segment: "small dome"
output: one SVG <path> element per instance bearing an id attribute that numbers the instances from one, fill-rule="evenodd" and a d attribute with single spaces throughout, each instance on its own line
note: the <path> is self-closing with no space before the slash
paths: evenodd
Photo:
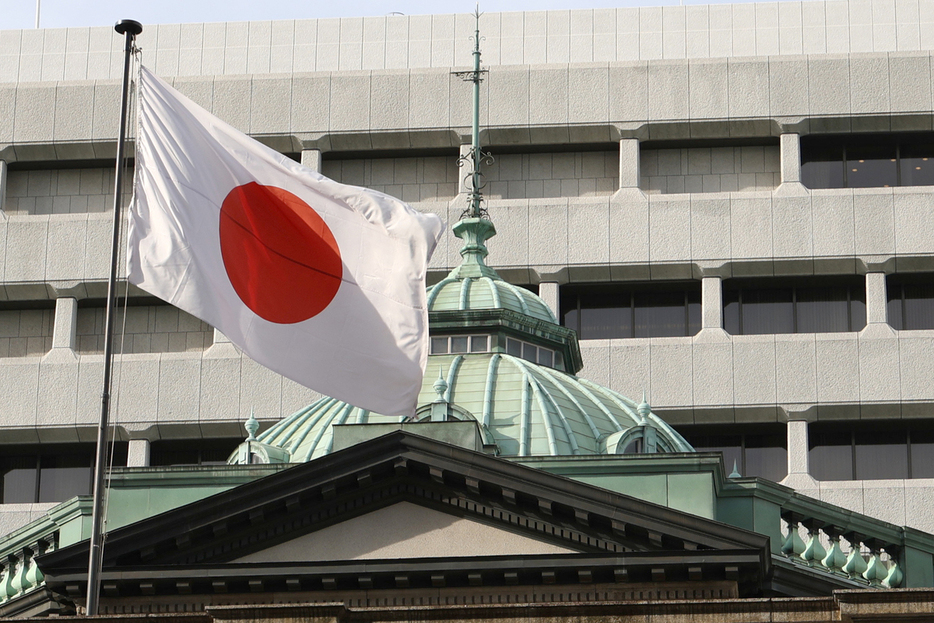
<path id="1" fill-rule="evenodd" d="M 507 309 L 556 325 L 558 321 L 551 309 L 542 299 L 532 292 L 504 281 L 495 271 L 483 263 L 487 252 L 484 241 L 496 234 L 492 223 L 485 219 L 464 219 L 454 226 L 454 233 L 465 241 L 461 254 L 465 261 L 444 279 L 428 289 L 427 303 L 429 312 L 446 311 L 460 311 L 486 309 Z"/>
<path id="2" fill-rule="evenodd" d="M 436 387 L 438 371 L 445 380 L 444 401 L 459 406 L 458 413 L 470 415 L 479 422 L 486 440 L 495 443 L 501 456 L 544 456 L 612 454 L 624 452 L 632 440 L 643 437 L 648 428 L 659 452 L 686 452 L 694 450 L 680 435 L 650 411 L 647 405 L 639 405 L 615 392 L 590 381 L 509 355 L 496 353 L 481 355 L 447 355 L 430 357 L 418 404 L 426 404 L 438 399 Z M 329 453 L 332 449 L 334 424 L 399 423 L 403 418 L 379 415 L 330 398 L 322 398 L 281 421 L 257 437 L 258 442 L 290 451 L 292 462 L 305 462 Z"/>

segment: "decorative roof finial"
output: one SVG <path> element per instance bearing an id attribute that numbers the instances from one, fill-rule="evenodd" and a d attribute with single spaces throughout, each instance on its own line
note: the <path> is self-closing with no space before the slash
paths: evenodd
<path id="1" fill-rule="evenodd" d="M 739 472 L 738 467 L 737 461 L 735 458 L 732 472 L 729 474 L 728 478 L 733 479 L 742 477 L 741 473 Z"/>
<path id="2" fill-rule="evenodd" d="M 442 373 L 439 367 L 439 375 L 438 379 L 434 382 L 433 387 L 439 397 L 437 402 L 446 402 L 444 395 L 448 388 L 448 384 L 443 377 Z"/>
<path id="3" fill-rule="evenodd" d="M 481 55 L 480 46 L 481 38 L 479 28 L 479 20 L 481 15 L 478 2 L 475 13 L 476 25 L 474 39 L 475 44 L 473 52 L 474 62 L 474 67 L 472 71 L 458 72 L 452 72 L 464 80 L 473 83 L 473 101 L 472 142 L 470 152 L 458 158 L 458 166 L 467 166 L 469 170 L 470 190 L 468 197 L 468 206 L 461 218 L 471 218 L 475 219 L 488 218 L 486 211 L 482 206 L 483 198 L 480 166 L 482 162 L 488 166 L 493 163 L 493 158 L 489 153 L 481 151 L 479 133 L 480 84 L 486 71 L 480 69 L 480 59 Z"/>
<path id="4" fill-rule="evenodd" d="M 255 434 L 259 427 L 259 422 L 255 418 L 254 413 L 254 409 L 251 407 L 250 415 L 248 419 L 245 423 L 245 428 L 248 433 L 247 441 L 252 441 L 256 440 Z"/>
<path id="5" fill-rule="evenodd" d="M 648 418 L 651 412 L 651 408 L 646 399 L 645 392 L 643 389 L 642 399 L 641 403 L 637 406 L 637 411 L 641 418 L 640 425 L 646 425 L 648 422 Z"/>

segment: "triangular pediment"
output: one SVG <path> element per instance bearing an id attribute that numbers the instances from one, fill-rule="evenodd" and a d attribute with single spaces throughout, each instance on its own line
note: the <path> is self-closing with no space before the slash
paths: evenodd
<path id="1" fill-rule="evenodd" d="M 473 586 L 493 582 L 515 584 L 672 581 L 693 577 L 736 578 L 752 587 L 771 572 L 767 537 L 487 455 L 404 432 L 394 432 L 111 532 L 104 551 L 102 577 L 117 594 L 145 594 L 149 591 L 234 591 L 367 589 L 382 586 Z M 89 547 L 86 541 L 43 556 L 38 562 L 52 590 L 82 593 Z"/>
<path id="2" fill-rule="evenodd" d="M 401 502 L 301 536 L 231 561 L 236 563 L 247 562 L 281 562 L 429 558 L 443 558 L 477 556 L 516 556 L 577 553 L 581 551 L 538 540 L 476 520 L 456 516 L 409 502 Z"/>

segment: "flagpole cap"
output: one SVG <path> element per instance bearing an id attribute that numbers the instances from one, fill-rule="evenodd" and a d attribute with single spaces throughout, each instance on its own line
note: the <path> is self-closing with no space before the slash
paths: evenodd
<path id="1" fill-rule="evenodd" d="M 123 36 L 128 33 L 134 36 L 139 35 L 143 29 L 142 24 L 134 20 L 125 19 L 117 22 L 114 27 L 115 31 Z"/>

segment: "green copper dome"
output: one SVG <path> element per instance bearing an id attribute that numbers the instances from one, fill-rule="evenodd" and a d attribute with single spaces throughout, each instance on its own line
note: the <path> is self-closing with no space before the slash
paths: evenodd
<path id="1" fill-rule="evenodd" d="M 686 452 L 694 449 L 675 431 L 653 413 L 644 401 L 639 405 L 613 391 L 574 375 L 582 367 L 576 333 L 558 324 L 551 309 L 535 294 L 507 283 L 483 262 L 487 252 L 484 241 L 496 232 L 487 219 L 471 218 L 458 222 L 453 232 L 464 240 L 463 263 L 428 292 L 431 349 L 415 415 L 409 418 L 391 417 L 373 413 L 330 398 L 322 398 L 274 425 L 251 441 L 265 453 L 265 460 L 306 462 L 333 451 L 335 424 L 389 424 L 422 421 L 476 420 L 487 447 L 503 456 L 538 456 L 591 455 L 642 452 Z M 249 450 L 235 452 L 230 462 L 248 461 Z"/>
<path id="2" fill-rule="evenodd" d="M 483 219 L 464 219 L 454 227 L 455 234 L 466 241 L 461 251 L 464 262 L 439 283 L 429 288 L 427 299 L 429 312 L 438 311 L 458 311 L 484 309 L 507 309 L 553 324 L 558 322 L 552 311 L 544 301 L 532 292 L 504 281 L 494 270 L 483 263 L 488 251 L 483 242 L 495 234 L 495 228 L 490 221 Z"/>
<path id="3" fill-rule="evenodd" d="M 474 418 L 480 423 L 486 442 L 495 444 L 501 456 L 544 456 L 614 454 L 624 452 L 632 442 L 654 436 L 657 452 L 684 452 L 693 450 L 682 437 L 643 405 L 640 414 L 640 405 L 600 385 L 557 370 L 505 354 L 488 353 L 479 355 L 436 355 L 430 357 L 419 400 L 421 406 L 438 399 L 435 386 L 440 372 L 442 379 L 443 401 L 458 406 L 458 419 Z M 333 441 L 333 425 L 401 422 L 401 418 L 378 415 L 330 398 L 322 398 L 278 423 L 257 437 L 258 442 L 289 450 L 292 462 L 304 462 L 330 453 Z"/>

